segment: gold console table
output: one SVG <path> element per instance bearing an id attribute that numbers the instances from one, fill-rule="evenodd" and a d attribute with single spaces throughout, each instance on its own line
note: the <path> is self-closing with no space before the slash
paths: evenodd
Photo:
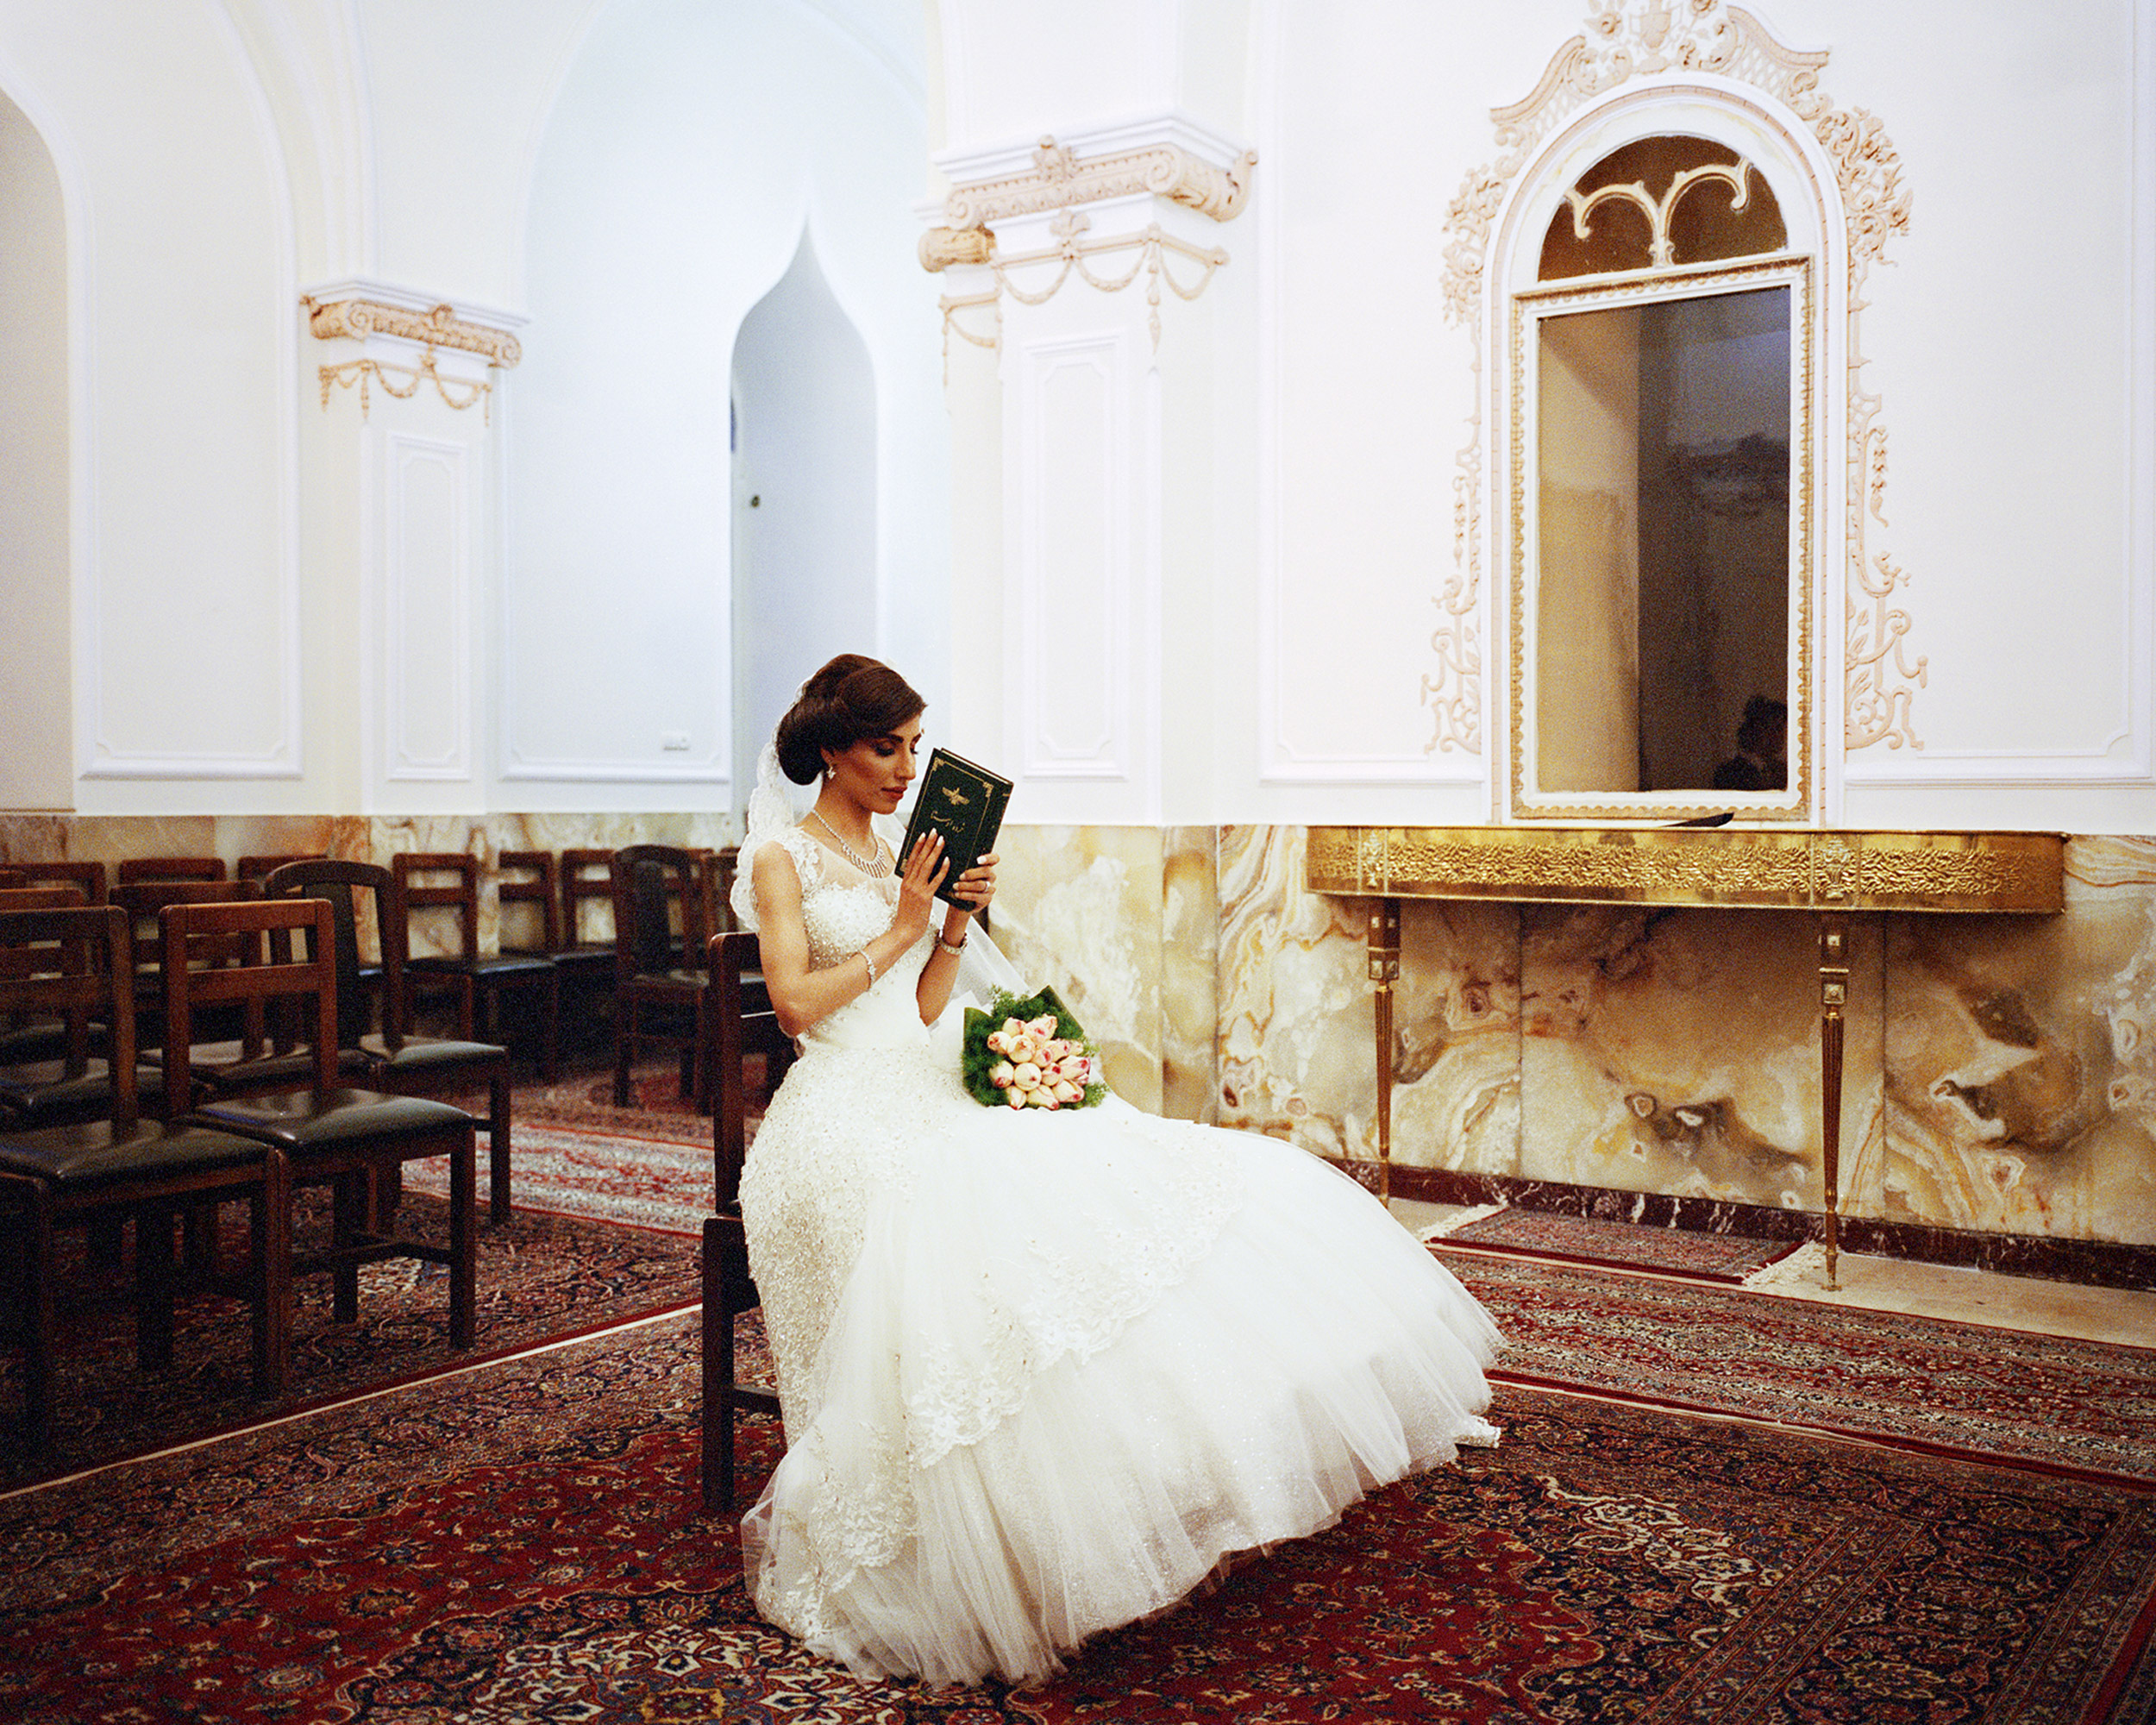
<path id="1" fill-rule="evenodd" d="M 1836 1287 L 1839 1164 L 1845 1007 L 1848 999 L 1848 917 L 1853 913 L 2044 913 L 2063 909 L 2064 839 L 2054 833 L 1543 827 L 1316 827 L 1309 832 L 1306 884 L 1315 893 L 1374 898 L 1368 931 L 1369 974 L 1375 993 L 1380 1196 L 1389 1197 L 1394 986 L 1399 979 L 1401 900 L 1416 898 L 1805 911 L 1815 919 L 1820 951 L 1822 1141 L 1827 1287 Z"/>

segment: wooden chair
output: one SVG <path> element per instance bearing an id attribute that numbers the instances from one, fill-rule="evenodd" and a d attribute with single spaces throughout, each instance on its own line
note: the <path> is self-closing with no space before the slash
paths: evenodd
<path id="1" fill-rule="evenodd" d="M 501 909 L 501 951 L 506 954 L 554 957 L 561 944 L 558 862 L 553 852 L 545 850 L 503 850 L 497 856 L 497 891 Z M 535 906 L 537 918 L 536 945 L 520 941 L 513 944 L 507 939 L 511 906 Z M 523 877 L 512 879 L 511 870 Z"/>
<path id="2" fill-rule="evenodd" d="M 0 1114 L 14 1130 L 79 1125 L 110 1119 L 116 1102 L 116 1072 L 112 1064 L 110 1026 L 106 1019 L 78 1009 L 66 1019 L 12 1025 L 0 1032 Z M 0 890 L 0 909 L 71 908 L 85 904 L 83 889 L 73 882 Z M 162 1117 L 161 1071 L 154 1063 L 141 1063 L 137 1050 L 137 1070 L 127 1076 L 129 1085 L 149 1095 L 145 1112 Z M 15 954 L 9 962 L 20 964 L 22 957 Z"/>
<path id="3" fill-rule="evenodd" d="M 18 1067 L 62 1060 L 72 1060 L 103 1050 L 95 1046 L 87 1025 L 76 1026 L 43 1014 L 16 1011 L 0 1014 L 0 1107 L 5 1104 L 4 1087 Z M 33 884 L 24 870 L 0 871 L 0 909 L 63 908 L 88 902 L 82 891 L 73 884 Z M 79 1039 L 70 1032 L 77 1027 L 83 1032 Z"/>
<path id="4" fill-rule="evenodd" d="M 184 1120 L 273 1146 L 285 1153 L 291 1186 L 329 1185 L 333 1195 L 332 1241 L 326 1249 L 301 1255 L 290 1251 L 290 1204 L 281 1227 L 292 1276 L 328 1270 L 334 1276 L 333 1315 L 342 1324 L 358 1320 L 358 1268 L 364 1263 L 404 1256 L 448 1266 L 450 1340 L 460 1348 L 474 1340 L 476 1239 L 474 1120 L 447 1102 L 338 1087 L 335 916 L 324 899 L 281 899 L 172 905 L 161 913 L 166 947 L 168 1100 L 177 1106 L 196 1006 L 216 1000 L 312 1001 L 299 1018 L 314 1063 L 309 1088 L 254 1097 L 211 1100 Z M 447 1247 L 387 1233 L 379 1195 L 407 1161 L 441 1155 L 450 1158 L 450 1242 Z M 196 971 L 185 960 L 189 941 L 202 937 L 238 938 L 250 947 L 246 963 L 223 969 Z M 288 944 L 298 930 L 305 932 L 305 959 L 292 956 Z M 273 935 L 287 944 L 285 952 L 273 950 Z"/>
<path id="5" fill-rule="evenodd" d="M 702 1262 L 702 1396 L 700 1477 L 703 1509 L 706 1514 L 730 1514 L 736 1506 L 734 1421 L 738 1411 L 779 1413 L 776 1392 L 768 1387 L 739 1383 L 735 1372 L 734 1332 L 736 1317 L 761 1304 L 751 1272 L 739 1206 L 739 1185 L 747 1148 L 745 1057 L 755 1051 L 767 1055 L 767 1086 L 774 1088 L 793 1055 L 793 1043 L 780 1028 L 767 1000 L 758 1008 L 745 979 L 760 972 L 759 942 L 753 933 L 727 931 L 713 937 L 708 944 L 710 1004 L 705 1018 L 714 1038 L 709 1063 L 713 1077 L 714 1213 L 704 1224 Z"/>
<path id="6" fill-rule="evenodd" d="M 110 1114 L 103 1122 L 28 1131 L 0 1126 L 0 1195 L 20 1218 L 9 1230 L 20 1251 L 25 1303 L 25 1440 L 32 1453 L 49 1442 L 55 1318 L 53 1264 L 55 1230 L 66 1225 L 113 1230 L 131 1217 L 136 1228 L 137 1352 L 143 1365 L 160 1370 L 171 1363 L 172 1323 L 172 1214 L 180 1205 L 229 1198 L 243 1198 L 252 1206 L 252 1263 L 248 1285 L 253 1314 L 254 1387 L 258 1395 L 281 1389 L 287 1373 L 289 1235 L 290 1202 L 285 1156 L 278 1147 L 204 1126 L 144 1121 L 137 1110 L 130 929 L 122 909 L 87 907 L 0 912 L 0 947 L 25 960 L 0 972 L 0 1005 L 101 1018 L 110 1026 L 114 1074 Z"/>
<path id="7" fill-rule="evenodd" d="M 615 975 L 616 944 L 610 928 L 603 938 L 588 933 L 584 912 L 587 906 L 611 906 L 611 850 L 570 847 L 561 852 L 559 875 L 561 909 L 560 944 L 554 956 L 565 975 L 601 983 L 611 994 Z"/>
<path id="8" fill-rule="evenodd" d="M 22 876 L 22 883 L 32 887 L 72 885 L 80 890 L 85 903 L 97 906 L 107 902 L 109 894 L 107 872 L 103 862 L 93 860 L 57 861 L 18 862 L 9 866 Z"/>
<path id="9" fill-rule="evenodd" d="M 279 868 L 292 862 L 323 859 L 325 853 L 319 851 L 277 855 L 244 856 L 239 859 L 235 871 L 236 878 L 258 880 L 265 878 Z"/>
<path id="10" fill-rule="evenodd" d="M 687 964 L 700 964 L 711 931 L 704 916 L 701 852 L 680 847 L 642 844 L 614 851 L 610 867 L 615 926 L 615 1106 L 629 1107 L 630 1071 L 638 1051 L 652 1043 L 674 1048 L 679 1053 L 682 1096 L 700 1109 L 710 1106 L 705 1063 L 705 973 Z M 686 965 L 677 952 L 670 911 L 680 905 L 682 950 L 691 956 Z"/>
<path id="11" fill-rule="evenodd" d="M 165 1025 L 162 936 L 158 917 L 166 906 L 176 903 L 224 902 L 260 897 L 259 881 L 154 878 L 139 881 L 122 881 L 111 888 L 110 900 L 128 913 L 133 934 L 139 1050 L 147 1059 L 158 1059 Z M 204 1041 L 232 1041 L 260 1028 L 242 1010 L 222 1009 L 213 1013 L 204 1027 Z M 194 957 L 198 964 L 221 964 L 236 962 L 240 949 L 235 943 L 204 943 Z"/>
<path id="12" fill-rule="evenodd" d="M 509 1051 L 501 1045 L 473 1041 L 408 1036 L 402 1031 L 406 933 L 403 894 L 392 870 L 373 864 L 319 860 L 292 862 L 273 872 L 263 882 L 266 897 L 325 897 L 332 906 L 337 980 L 341 1062 L 356 1056 L 364 1085 L 394 1095 L 433 1096 L 485 1086 L 489 1095 L 488 1112 L 479 1122 L 489 1141 L 489 1220 L 497 1225 L 507 1221 L 511 1206 L 511 1076 Z M 368 1034 L 368 1000 L 359 947 L 356 896 L 367 894 L 379 944 L 384 1007 L 381 1032 Z"/>
<path id="13" fill-rule="evenodd" d="M 117 866 L 116 880 L 119 884 L 172 881 L 222 881 L 229 878 L 224 862 L 218 856 L 194 857 L 154 857 L 122 860 Z"/>
<path id="14" fill-rule="evenodd" d="M 552 957 L 543 955 L 505 953 L 483 957 L 479 947 L 478 863 L 474 856 L 461 853 L 404 853 L 392 857 L 392 868 L 403 894 L 407 918 L 417 910 L 433 908 L 448 909 L 457 924 L 460 950 L 454 956 L 406 958 L 404 1015 L 399 1031 L 409 1031 L 411 1013 L 417 993 L 448 991 L 457 998 L 458 1037 L 470 1042 L 476 1035 L 478 996 L 485 994 L 492 1019 L 500 1016 L 500 992 L 505 988 L 522 988 L 537 999 L 541 1019 L 542 1044 L 537 1063 L 542 1077 L 551 1082 L 557 1076 L 559 976 Z M 450 876 L 429 884 L 417 876 Z"/>

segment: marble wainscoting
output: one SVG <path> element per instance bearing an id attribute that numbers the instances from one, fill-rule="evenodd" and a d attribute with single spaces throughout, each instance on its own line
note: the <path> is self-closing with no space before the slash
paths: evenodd
<path id="1" fill-rule="evenodd" d="M 2090 836 L 2071 839 L 2066 850 L 2065 913 L 2058 918 L 1892 918 L 1887 929 L 1884 1128 L 1862 1170 L 1867 1214 L 1967 1230 L 2156 1244 L 2156 839 Z"/>
<path id="2" fill-rule="evenodd" d="M 16 860 L 98 860 L 111 872 L 124 859 L 146 856 L 219 855 L 231 871 L 245 856 L 317 855 L 385 864 L 398 853 L 465 852 L 480 860 L 479 945 L 486 954 L 498 951 L 504 932 L 494 872 L 503 850 L 619 847 L 643 842 L 717 848 L 736 842 L 736 824 L 725 813 L 498 813 L 464 816 L 280 816 L 116 817 L 0 813 L 0 867 Z M 447 917 L 421 913 L 414 916 L 411 944 L 414 956 L 451 952 L 455 942 Z M 511 906 L 511 944 L 537 945 L 540 938 L 536 909 Z M 611 939 L 611 911 L 597 906 L 586 911 L 582 938 Z"/>
<path id="3" fill-rule="evenodd" d="M 1213 1119 L 1215 951 L 1219 942 L 1213 828 L 1029 825 L 1009 824 L 999 837 L 999 889 L 991 924 L 996 941 L 1031 985 L 1052 985 L 1100 1047 L 1106 1080 L 1119 1096 L 1147 1111 L 1193 1120 Z"/>
<path id="4" fill-rule="evenodd" d="M 1541 1184 L 1609 1194 L 1598 1210 L 1626 1214 L 1631 1194 L 1683 1201 L 1688 1225 L 1713 1226 L 1717 1206 L 1815 1213 L 1822 1202 L 1815 934 L 1810 917 L 1768 912 L 1546 906 L 1407 900 L 1393 1057 L 1395 1166 L 1498 1177 L 1516 1195 Z M 1931 1233 L 2137 1247 L 2156 1243 L 2156 841 L 2090 837 L 2069 842 L 2067 909 L 2058 918 L 1857 917 L 1854 920 L 1839 1138 L 1843 1215 L 1895 1228 L 1904 1246 Z M 1219 1118 L 1333 1156 L 1374 1156 L 1373 1013 L 1365 971 L 1365 901 L 1312 894 L 1303 886 L 1304 831 L 1251 825 L 1219 831 Z"/>

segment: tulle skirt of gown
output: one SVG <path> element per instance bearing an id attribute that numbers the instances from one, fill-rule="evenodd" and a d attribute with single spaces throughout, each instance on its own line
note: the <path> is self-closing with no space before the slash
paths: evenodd
<path id="1" fill-rule="evenodd" d="M 1363 1492 L 1495 1439 L 1482 1418 L 1496 1329 L 1455 1278 L 1355 1182 L 1305 1151 L 1259 1136 L 1156 1120 L 1120 1103 L 1052 1113 L 983 1108 L 962 1092 L 950 1050 L 812 1050 L 788 1076 L 755 1138 L 743 1191 L 751 1250 L 778 1366 L 789 1449 L 742 1528 L 749 1583 L 763 1615 L 862 1676 L 917 1676 L 934 1683 L 1038 1679 L 1092 1634 L 1155 1614 L 1185 1596 L 1228 1555 L 1316 1532 Z"/>

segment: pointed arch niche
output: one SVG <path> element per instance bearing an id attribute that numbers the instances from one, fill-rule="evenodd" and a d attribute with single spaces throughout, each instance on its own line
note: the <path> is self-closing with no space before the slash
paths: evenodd
<path id="1" fill-rule="evenodd" d="M 808 674 L 840 651 L 871 649 L 876 623 L 877 512 L 876 392 L 874 371 L 866 342 L 831 292 L 805 229 L 787 271 L 743 319 L 731 359 L 733 735 L 735 804 L 743 809 L 756 781 L 756 756 Z"/>
<path id="2" fill-rule="evenodd" d="M 1868 267 L 1908 217 L 1896 154 L 1876 118 L 1835 110 L 1816 87 L 1827 55 L 1786 49 L 1736 7 L 1610 0 L 1555 58 L 1533 93 L 1493 115 L 1501 155 L 1468 177 L 1447 217 L 1446 313 L 1476 336 L 1479 411 L 1455 474 L 1455 567 L 1438 599 L 1432 748 L 1487 750 L 1499 819 L 1658 822 L 1733 809 L 1745 821 L 1815 824 L 1832 816 L 1844 750 L 1913 744 L 1912 702 L 1925 668 L 1907 649 L 1910 617 L 1894 602 L 1902 573 L 1876 542 L 1886 467 L 1878 398 L 1861 388 L 1858 322 Z M 1787 706 L 1786 785 L 1717 788 L 1716 768 L 1735 757 L 1744 714 Z M 1482 687 L 1485 618 L 1494 687 Z"/>

